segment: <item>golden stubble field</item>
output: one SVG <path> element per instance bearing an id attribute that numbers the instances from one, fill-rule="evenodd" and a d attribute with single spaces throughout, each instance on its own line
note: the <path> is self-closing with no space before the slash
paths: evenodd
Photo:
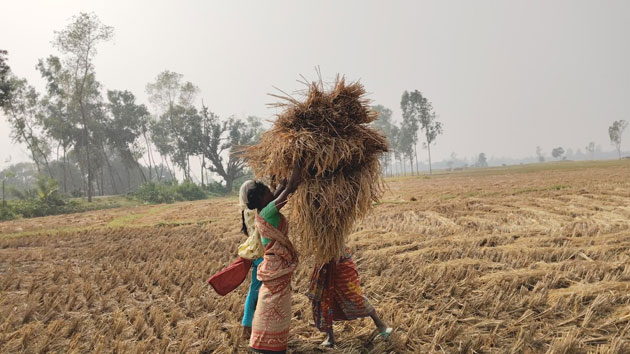
<path id="1" fill-rule="evenodd" d="M 373 326 L 367 319 L 337 324 L 338 353 L 439 353 L 630 353 L 630 161 L 550 164 L 447 174 L 431 177 L 398 178 L 389 180 L 390 191 L 369 217 L 357 224 L 350 238 L 364 288 L 380 314 L 397 329 L 389 342 L 365 342 Z M 240 217 L 234 197 L 204 201 L 113 210 L 0 223 L 0 353 L 80 352 L 101 353 L 213 353 L 246 352 L 245 343 L 239 343 L 242 308 L 248 282 L 227 297 L 218 297 L 204 281 L 235 258 L 236 247 L 245 237 L 239 233 Z M 303 251 L 300 266 L 294 278 L 293 319 L 290 352 L 315 353 L 323 336 L 310 326 L 311 310 L 305 294 L 313 260 Z"/>

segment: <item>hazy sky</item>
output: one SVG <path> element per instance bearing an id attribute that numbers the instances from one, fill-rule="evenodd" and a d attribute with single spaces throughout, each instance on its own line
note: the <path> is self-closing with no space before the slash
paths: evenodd
<path id="1" fill-rule="evenodd" d="M 375 102 L 393 109 L 396 120 L 400 120 L 399 101 L 403 90 L 419 89 L 431 100 L 446 130 L 433 150 L 436 160 L 448 157 L 452 151 L 465 158 L 485 151 L 490 156 L 532 157 L 538 144 L 549 154 L 552 147 L 583 148 L 591 140 L 610 151 L 607 129 L 613 120 L 630 119 L 630 1 L 294 1 L 3 1 L 0 16 L 0 48 L 9 50 L 9 63 L 14 73 L 41 88 L 43 83 L 34 67 L 38 59 L 57 53 L 50 43 L 56 30 L 60 30 L 79 12 L 95 12 L 105 24 L 115 27 L 115 41 L 101 45 L 95 62 L 98 80 L 108 89 L 128 89 L 146 103 L 145 85 L 164 69 L 180 73 L 201 88 L 201 97 L 213 111 L 221 115 L 273 117 L 275 111 L 265 106 L 274 100 L 267 95 L 275 86 L 289 92 L 303 87 L 295 81 L 300 74 L 315 79 L 314 67 L 319 65 L 325 79 L 342 72 L 350 79 L 361 79 Z M 10 155 L 14 161 L 25 159 L 26 148 L 10 144 L 7 124 L 0 121 L 0 168 Z M 630 151 L 630 132 L 626 132 L 623 148 Z"/>

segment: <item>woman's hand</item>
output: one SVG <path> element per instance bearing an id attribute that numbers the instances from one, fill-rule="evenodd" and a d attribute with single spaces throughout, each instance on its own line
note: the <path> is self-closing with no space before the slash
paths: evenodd
<path id="1" fill-rule="evenodd" d="M 284 180 L 283 178 L 277 186 L 274 192 L 274 198 L 276 198 L 284 191 L 287 184 L 287 182 L 286 178 Z"/>
<path id="2" fill-rule="evenodd" d="M 301 168 L 299 164 L 296 164 L 296 166 L 294 166 L 293 170 L 288 182 L 287 189 L 288 189 L 292 192 L 298 187 L 301 182 L 302 178 L 302 173 Z"/>
<path id="3" fill-rule="evenodd" d="M 288 196 L 295 191 L 301 182 L 301 177 L 302 173 L 301 168 L 298 163 L 294 168 L 290 177 L 288 181 L 287 187 L 282 190 L 277 196 L 275 200 L 275 205 L 278 210 L 286 204 Z"/>

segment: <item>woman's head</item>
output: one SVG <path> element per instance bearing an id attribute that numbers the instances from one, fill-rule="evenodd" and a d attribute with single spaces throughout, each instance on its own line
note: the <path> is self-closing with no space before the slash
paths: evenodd
<path id="1" fill-rule="evenodd" d="M 242 232 L 247 235 L 249 229 L 253 228 L 253 221 L 256 209 L 260 210 L 273 200 L 273 195 L 267 186 L 259 181 L 249 180 L 244 182 L 240 189 L 239 196 L 240 205 L 242 210 Z"/>
<path id="2" fill-rule="evenodd" d="M 258 209 L 259 210 L 263 208 L 273 200 L 273 195 L 268 187 L 263 183 L 259 181 L 249 180 L 242 184 L 239 195 L 241 207 L 253 210 Z"/>

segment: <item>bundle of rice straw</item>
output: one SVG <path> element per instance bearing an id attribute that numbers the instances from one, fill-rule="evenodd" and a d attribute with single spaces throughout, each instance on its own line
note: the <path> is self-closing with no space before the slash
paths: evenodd
<path id="1" fill-rule="evenodd" d="M 345 79 L 338 75 L 333 85 L 327 91 L 321 79 L 308 85 L 308 90 L 300 93 L 304 97 L 301 101 L 289 96 L 274 96 L 283 100 L 273 105 L 283 109 L 271 130 L 263 134 L 260 143 L 246 149 L 245 156 L 258 178 L 274 176 L 279 180 L 288 178 L 298 162 L 302 168 L 302 183 L 291 198 L 291 213 L 289 219 L 292 224 L 291 235 L 297 237 L 299 247 L 310 252 L 314 250 L 317 263 L 322 263 L 342 256 L 346 239 L 355 221 L 366 214 L 374 202 L 379 200 L 384 190 L 379 159 L 380 155 L 388 150 L 388 140 L 379 132 L 367 125 L 377 118 L 377 113 L 370 108 L 363 86 L 358 82 L 346 84 Z"/>

